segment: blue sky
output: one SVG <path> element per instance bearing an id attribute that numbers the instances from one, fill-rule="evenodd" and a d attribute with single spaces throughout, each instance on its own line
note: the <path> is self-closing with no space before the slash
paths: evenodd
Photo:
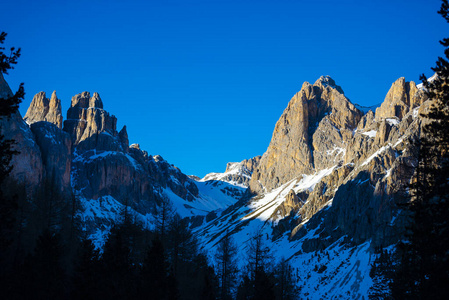
<path id="1" fill-rule="evenodd" d="M 83 91 L 98 92 L 103 100 L 105 109 L 118 117 L 118 129 L 127 124 L 130 143 L 138 143 L 151 154 L 159 154 L 186 173 L 202 176 L 211 171 L 223 172 L 227 162 L 241 160 L 263 154 L 268 147 L 275 124 L 291 98 L 301 87 L 304 81 L 313 82 L 322 75 L 330 75 L 344 90 L 347 97 L 354 103 L 369 106 L 382 102 L 393 81 L 400 77 L 417 82 L 421 73 L 431 76 L 437 57 L 443 55 L 443 48 L 437 42 L 447 35 L 448 24 L 436 13 L 440 5 L 440 0 L 316 1 L 289 0 L 267 1 L 131 1 L 40 1 L 4 0 L 0 12 L 0 30 L 7 32 L 6 46 L 21 47 L 23 54 L 16 68 L 5 78 L 14 91 L 20 82 L 25 82 L 26 98 L 20 109 L 23 116 L 34 94 L 44 90 L 49 97 L 54 89 L 62 100 L 64 119 L 72 96 Z"/>

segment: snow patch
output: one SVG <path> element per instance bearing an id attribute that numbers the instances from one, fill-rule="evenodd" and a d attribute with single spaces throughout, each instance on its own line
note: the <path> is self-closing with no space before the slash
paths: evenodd
<path id="1" fill-rule="evenodd" d="M 370 137 L 371 138 L 375 138 L 375 137 L 377 133 L 377 131 L 375 130 L 371 130 L 367 132 L 362 132 L 362 134 Z"/>
<path id="2" fill-rule="evenodd" d="M 365 166 L 372 160 L 377 156 L 384 152 L 384 151 L 392 145 L 389 144 L 388 146 L 384 146 L 382 147 L 373 154 L 367 159 L 364 162 L 361 166 L 361 167 Z"/>
<path id="3" fill-rule="evenodd" d="M 437 80 L 438 76 L 436 72 L 434 75 L 427 79 L 428 82 L 433 82 L 436 78 Z M 424 87 L 423 83 L 419 83 L 421 84 L 416 85 L 417 88 L 421 90 L 427 90 Z"/>
<path id="4" fill-rule="evenodd" d="M 387 123 L 388 121 L 389 125 L 394 126 L 398 125 L 401 122 L 396 118 L 387 118 L 386 121 Z"/>
<path id="5" fill-rule="evenodd" d="M 248 206 L 250 213 L 243 217 L 242 220 L 257 219 L 263 221 L 268 221 L 276 209 L 284 202 L 287 195 L 292 190 L 296 193 L 306 190 L 312 191 L 317 183 L 318 183 L 326 176 L 332 173 L 335 168 L 335 166 L 331 168 L 322 170 L 312 175 L 303 175 L 301 179 L 302 180 L 294 179 L 264 195 L 261 199 L 254 200 Z"/>

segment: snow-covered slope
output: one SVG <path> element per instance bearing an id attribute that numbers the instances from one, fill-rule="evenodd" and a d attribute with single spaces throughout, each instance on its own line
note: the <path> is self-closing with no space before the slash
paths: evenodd
<path id="1" fill-rule="evenodd" d="M 200 180 L 202 182 L 218 181 L 222 182 L 226 182 L 230 184 L 235 186 L 239 186 L 243 188 L 247 188 L 253 172 L 257 167 L 259 163 L 261 156 L 256 156 L 256 157 L 238 162 L 231 162 L 227 164 L 226 171 L 223 173 L 210 173 Z"/>

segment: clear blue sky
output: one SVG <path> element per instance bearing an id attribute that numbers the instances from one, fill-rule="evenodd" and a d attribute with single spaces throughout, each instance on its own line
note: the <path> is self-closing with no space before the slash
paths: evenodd
<path id="1" fill-rule="evenodd" d="M 416 82 L 422 72 L 430 76 L 437 57 L 443 55 L 443 47 L 437 43 L 441 38 L 449 36 L 449 25 L 436 13 L 440 5 L 440 0 L 304 1 L 300 0 L 254 1 L 106 1 L 96 0 L 60 1 L 2 0 L 0 12 L 0 30 L 8 33 L 6 46 L 21 46 L 23 54 L 16 68 L 6 79 L 14 91 L 20 82 L 25 82 L 26 98 L 20 109 L 23 116 L 34 94 L 44 90 L 49 97 L 54 89 L 62 100 L 64 119 L 72 96 L 83 91 L 99 92 L 106 110 L 117 116 L 119 129 L 126 124 L 131 143 L 138 143 L 151 154 L 159 154 L 186 173 L 201 176 L 213 171 L 224 171 L 227 161 L 237 161 L 263 154 L 268 147 L 275 124 L 293 95 L 300 90 L 303 81 L 314 82 L 321 75 L 331 75 L 352 101 L 369 107 L 382 101 L 393 81 L 402 76 Z"/>

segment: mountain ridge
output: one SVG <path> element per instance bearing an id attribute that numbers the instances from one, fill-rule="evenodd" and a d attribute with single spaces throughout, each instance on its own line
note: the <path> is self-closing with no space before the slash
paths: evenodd
<path id="1" fill-rule="evenodd" d="M 307 260 L 311 264 L 323 264 L 309 254 L 327 250 L 337 257 L 326 258 L 328 264 L 344 264 L 344 274 L 352 284 L 347 292 L 353 297 L 366 296 L 371 283 L 369 277 L 370 261 L 375 255 L 373 249 L 392 246 L 402 237 L 408 219 L 397 206 L 404 200 L 403 188 L 412 175 L 416 161 L 416 150 L 414 145 L 421 122 L 420 115 L 429 105 L 421 89 L 401 77 L 393 83 L 382 104 L 374 110 L 362 111 L 345 96 L 341 89 L 330 76 L 322 76 L 313 85 L 305 81 L 300 91 L 293 96 L 275 126 L 270 144 L 263 155 L 236 163 L 228 163 L 224 173 L 210 173 L 201 179 L 185 174 L 158 155 L 151 156 L 137 144 L 130 145 L 126 125 L 118 132 L 116 128 L 117 118 L 105 111 L 99 94 L 84 92 L 74 96 L 61 129 L 60 108 L 51 104 L 43 92 L 36 95 L 25 117 L 30 124 L 26 123 L 18 113 L 9 119 L 2 118 L 2 134 L 19 141 L 19 154 L 13 159 L 14 169 L 10 179 L 24 183 L 29 194 L 35 194 L 44 181 L 49 181 L 64 193 L 73 194 L 80 207 L 77 216 L 89 237 L 101 248 L 106 236 L 123 207 L 129 207 L 143 226 L 150 229 L 155 227 L 154 215 L 164 199 L 168 198 L 181 216 L 188 219 L 203 248 L 212 257 L 217 243 L 228 233 L 234 237 L 242 254 L 248 246 L 248 239 L 256 231 L 264 232 L 264 241 L 270 244 L 278 260 L 282 255 L 296 265 Z M 324 287 L 321 296 L 331 297 L 343 279 L 338 273 L 338 265 L 320 273 L 310 267 L 304 270 L 302 297 L 311 294 L 318 284 Z M 345 264 L 345 259 L 358 265 L 359 276 L 351 273 L 355 265 Z M 57 103 L 55 91 L 51 98 Z M 321 282 L 323 277 L 329 278 L 326 283 Z M 7 89 L 2 84 L 2 94 Z M 338 258 L 338 253 L 346 253 Z"/>

